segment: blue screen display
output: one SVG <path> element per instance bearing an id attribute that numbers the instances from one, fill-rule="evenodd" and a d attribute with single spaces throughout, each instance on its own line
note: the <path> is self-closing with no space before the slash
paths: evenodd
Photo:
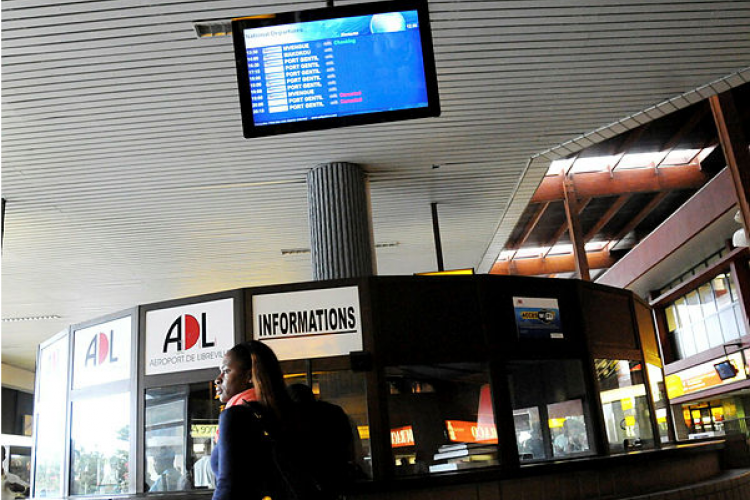
<path id="1" fill-rule="evenodd" d="M 254 125 L 260 126 L 386 111 L 428 107 L 428 97 L 417 11 L 413 10 L 245 29 L 243 33 L 246 51 Z"/>

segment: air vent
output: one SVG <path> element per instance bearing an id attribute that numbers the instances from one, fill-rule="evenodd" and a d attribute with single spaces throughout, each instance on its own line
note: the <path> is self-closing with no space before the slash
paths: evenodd
<path id="1" fill-rule="evenodd" d="M 55 319 L 59 319 L 62 317 L 58 315 L 44 315 L 42 316 L 16 317 L 2 318 L 2 322 L 13 322 L 32 321 L 51 320 Z"/>

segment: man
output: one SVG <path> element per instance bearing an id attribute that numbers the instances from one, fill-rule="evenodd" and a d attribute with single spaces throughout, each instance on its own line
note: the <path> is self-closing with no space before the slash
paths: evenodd
<path id="1" fill-rule="evenodd" d="M 149 490 L 150 492 L 171 491 L 175 491 L 183 489 L 184 485 L 182 481 L 182 474 L 174 466 L 175 453 L 170 447 L 163 446 L 158 448 L 153 456 L 154 460 L 154 466 L 155 470 L 159 476 Z"/>

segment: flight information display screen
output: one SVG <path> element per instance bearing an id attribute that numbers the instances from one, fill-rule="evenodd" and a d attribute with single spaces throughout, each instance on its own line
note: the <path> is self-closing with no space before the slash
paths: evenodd
<path id="1" fill-rule="evenodd" d="M 384 2 L 276 15 L 262 19 L 235 20 L 233 24 L 245 137 L 257 136 L 341 126 L 440 115 L 426 2 Z M 286 18 L 303 19 L 296 22 L 284 22 Z M 387 10 L 397 6 L 399 10 Z"/>

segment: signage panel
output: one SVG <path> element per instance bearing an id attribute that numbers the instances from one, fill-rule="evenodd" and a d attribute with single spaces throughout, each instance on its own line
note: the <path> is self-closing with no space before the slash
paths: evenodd
<path id="1" fill-rule="evenodd" d="M 146 312 L 146 332 L 145 375 L 152 375 L 218 367 L 224 355 L 234 344 L 234 302 L 232 298 L 218 300 L 150 311 Z"/>
<path id="2" fill-rule="evenodd" d="M 74 331 L 73 376 L 73 390 L 120 380 L 129 379 L 131 363 L 132 327 L 132 318 L 129 316 Z"/>
<path id="3" fill-rule="evenodd" d="M 737 352 L 729 355 L 667 376 L 665 380 L 666 389 L 669 398 L 673 398 L 698 392 L 709 388 L 743 380 L 747 378 L 744 362 L 741 353 Z M 716 370 L 714 365 L 720 361 L 724 361 L 727 360 L 738 370 L 734 377 L 722 380 Z"/>
<path id="4" fill-rule="evenodd" d="M 513 297 L 513 303 L 518 333 L 520 339 L 560 339 L 564 338 L 560 316 L 560 311 L 557 299 L 551 298 L 543 298 Z"/>
<path id="5" fill-rule="evenodd" d="M 303 359 L 341 355 L 347 355 L 353 351 L 361 351 L 363 347 L 361 319 L 358 288 L 354 286 L 337 288 L 257 295 L 252 297 L 253 319 L 253 339 L 262 341 L 272 348 L 280 360 Z"/>
<path id="6" fill-rule="evenodd" d="M 403 447 L 414 446 L 415 443 L 412 426 L 398 427 L 400 428 L 391 429 L 391 444 L 392 448 L 399 448 Z"/>

